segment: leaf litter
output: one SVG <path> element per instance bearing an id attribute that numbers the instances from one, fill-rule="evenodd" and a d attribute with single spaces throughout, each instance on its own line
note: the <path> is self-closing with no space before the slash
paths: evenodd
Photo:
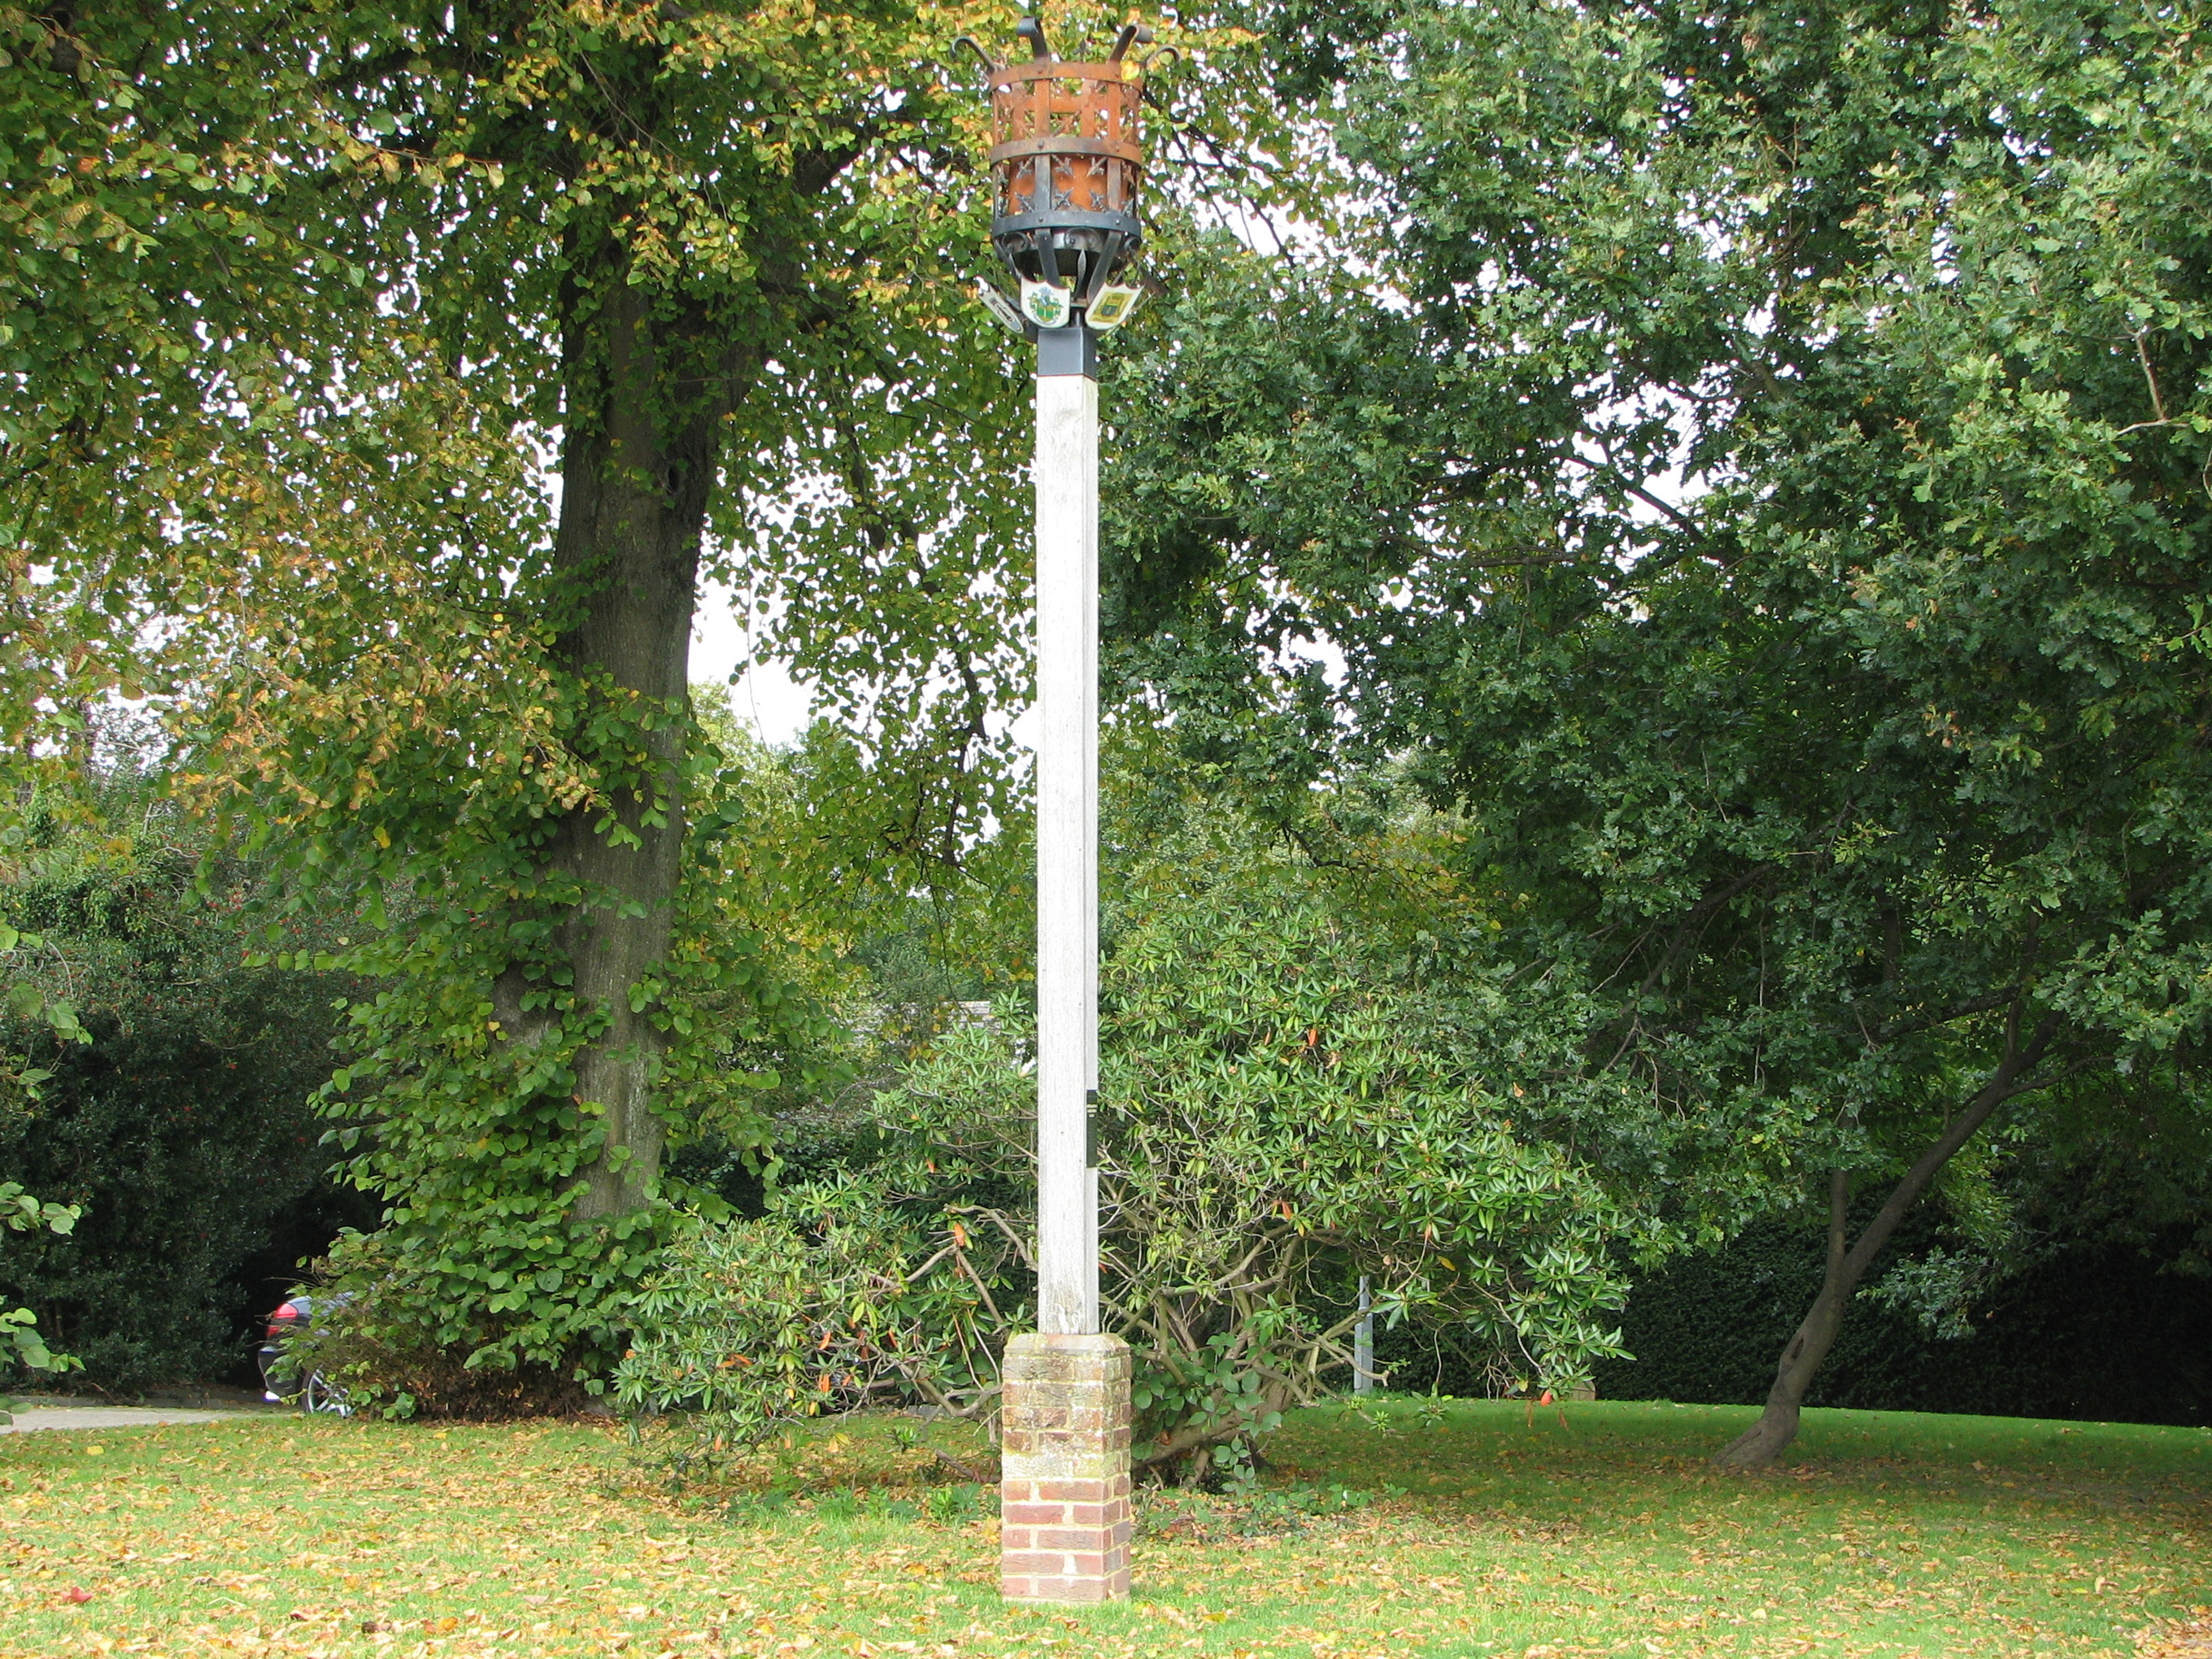
<path id="1" fill-rule="evenodd" d="M 2212 1659 L 2212 1591 L 2206 1569 L 2212 1434 L 2090 1425 L 2060 1439 L 2049 1425 L 1858 1413 L 1811 1413 L 1800 1462 L 1766 1478 L 1722 1477 L 1703 1463 L 1741 1412 L 1613 1403 L 1577 1406 L 1570 1425 L 1525 1423 L 1516 1407 L 1468 1401 L 1440 1413 L 1398 1406 L 1301 1413 L 1267 1443 L 1268 1474 L 1241 1492 L 1148 1494 L 1141 1503 L 1136 1600 L 1082 1613 L 1003 1607 L 996 1594 L 996 1531 L 988 1489 L 955 1479 L 909 1426 L 888 1419 L 823 1425 L 678 1490 L 642 1473 L 619 1430 L 566 1422 L 456 1428 L 289 1419 L 102 1434 L 100 1459 L 64 1433 L 0 1442 L 0 1655 L 301 1656 L 306 1659 L 504 1659 L 540 1655 L 706 1656 L 1282 1656 L 1284 1659 L 1582 1659 L 1582 1656 L 2113 1656 L 2113 1659 Z"/>

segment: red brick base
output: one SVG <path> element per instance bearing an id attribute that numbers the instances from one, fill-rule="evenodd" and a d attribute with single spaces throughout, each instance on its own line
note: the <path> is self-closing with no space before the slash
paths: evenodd
<path id="1" fill-rule="evenodd" d="M 1011 1340 L 1006 1356 L 1002 1426 L 1001 1592 L 1009 1600 L 1094 1603 L 1126 1597 L 1130 1590 L 1129 1543 L 1133 1530 L 1129 1471 L 1131 1359 L 1125 1343 L 1113 1337 L 1024 1334 Z"/>

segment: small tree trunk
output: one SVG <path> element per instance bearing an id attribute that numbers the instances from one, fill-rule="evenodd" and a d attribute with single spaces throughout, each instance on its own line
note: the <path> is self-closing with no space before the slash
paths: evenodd
<path id="1" fill-rule="evenodd" d="M 1844 1249 L 1850 1182 L 1843 1171 L 1832 1172 L 1827 1262 L 1821 1290 L 1778 1363 L 1777 1376 L 1760 1417 L 1752 1428 L 1719 1451 L 1714 1462 L 1725 1468 L 1753 1468 L 1772 1462 L 1793 1443 L 1798 1432 L 1802 1401 L 1813 1378 L 1839 1334 L 1853 1293 L 1867 1271 L 1932 1179 L 1988 1117 L 2008 1098 L 2037 1085 L 2017 1082 L 2039 1062 L 2058 1028 L 2058 1018 L 2047 1016 L 2024 1045 L 2008 1038 L 2007 1053 L 1989 1083 L 1962 1109 L 1902 1178 L 1856 1243 Z"/>
<path id="2" fill-rule="evenodd" d="M 1850 1269 L 1845 1236 L 1850 1182 L 1845 1171 L 1832 1171 L 1826 1266 L 1822 1285 L 1811 1308 L 1781 1356 L 1775 1381 L 1759 1422 L 1718 1455 L 1716 1461 L 1726 1467 L 1753 1467 L 1771 1462 L 1793 1442 L 1798 1431 L 1802 1403 L 1811 1380 L 1840 1332 L 1848 1304 L 1859 1276 Z"/>

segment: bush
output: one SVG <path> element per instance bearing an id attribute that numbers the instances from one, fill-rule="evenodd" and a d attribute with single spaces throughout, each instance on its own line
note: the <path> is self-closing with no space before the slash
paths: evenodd
<path id="1" fill-rule="evenodd" d="M 82 1363 L 74 1356 L 51 1350 L 39 1328 L 34 1310 L 0 1306 L 0 1364 L 10 1363 L 31 1373 L 58 1374 L 81 1368 Z M 34 1233 L 42 1229 L 53 1234 L 67 1236 L 81 1215 L 78 1208 L 39 1200 L 14 1182 L 0 1182 L 0 1231 Z M 0 1424 L 10 1419 L 0 1413 Z"/>
<path id="2" fill-rule="evenodd" d="M 410 1287 L 386 1234 L 346 1231 L 330 1259 L 313 1263 L 313 1316 L 307 1327 L 287 1333 L 280 1366 L 283 1375 L 298 1380 L 317 1372 L 362 1414 L 484 1422 L 580 1413 L 592 1407 L 595 1391 L 570 1369 L 530 1361 L 485 1363 L 465 1350 L 441 1346 L 410 1316 Z"/>
<path id="3" fill-rule="evenodd" d="M 963 1275 L 935 1272 L 947 1256 L 931 1251 L 925 1231 L 898 1208 L 880 1180 L 832 1180 L 786 1190 L 763 1219 L 699 1222 L 672 1243 L 666 1264 L 633 1304 L 638 1337 L 617 1374 L 618 1397 L 628 1406 L 705 1412 L 704 1443 L 678 1452 L 678 1463 L 757 1441 L 779 1425 L 891 1400 L 921 1399 L 955 1412 L 987 1394 L 1004 1334 Z"/>
<path id="4" fill-rule="evenodd" d="M 360 1213 L 328 1179 L 331 1161 L 308 1096 L 328 1071 L 335 981 L 246 966 L 246 904 L 260 883 L 254 867 L 232 858 L 215 861 L 204 894 L 195 886 L 200 847 L 148 784 L 125 780 L 105 805 L 105 820 L 72 826 L 50 813 L 33 813 L 33 843 L 0 893 L 0 918 L 37 934 L 39 951 L 15 950 L 6 971 L 69 999 L 88 1041 L 72 1040 L 44 1018 L 11 1019 L 0 1045 L 25 1061 L 31 1088 L 11 1090 L 0 1107 L 0 1170 L 43 1197 L 83 1211 L 75 1230 L 16 1239 L 0 1260 L 0 1298 L 36 1308 L 46 1340 L 81 1358 L 87 1383 L 110 1391 L 250 1374 L 255 1323 L 295 1280 L 299 1259 L 324 1251 L 342 1222 Z"/>
<path id="5" fill-rule="evenodd" d="M 1510 1111 L 1438 1057 L 1449 1050 L 1430 1009 L 1389 983 L 1288 861 L 1221 843 L 1181 849 L 1139 872 L 1102 966 L 1101 1226 L 1103 1321 L 1136 1351 L 1137 1464 L 1189 1477 L 1241 1457 L 1253 1434 L 1348 1376 L 1356 1278 L 1371 1276 L 1380 1317 L 1450 1326 L 1500 1376 L 1566 1390 L 1619 1346 L 1601 1317 L 1623 1295 L 1610 1255 L 1630 1226 L 1599 1182 L 1558 1146 L 1515 1133 Z M 704 1443 L 746 1441 L 777 1422 L 896 1392 L 969 1413 L 991 1410 L 1004 1338 L 1030 1323 L 1034 1296 L 1034 1096 L 1023 1016 L 1007 1008 L 951 1032 L 874 1107 L 886 1154 L 866 1170 L 780 1192 L 759 1224 L 699 1224 L 636 1304 L 637 1335 L 617 1376 L 618 1398 L 635 1408 L 699 1407 Z"/>
<path id="6" fill-rule="evenodd" d="M 772 1117 L 842 1079 L 842 1042 L 829 1011 L 839 979 L 781 848 L 804 842 L 805 805 L 787 767 L 755 744 L 737 740 L 725 703 L 718 720 L 738 750 L 730 755 L 695 729 L 684 775 L 686 838 L 667 957 L 629 986 L 628 1002 L 655 1028 L 648 1127 L 616 1162 L 629 1194 L 611 1214 L 586 1213 L 583 1200 L 618 1117 L 581 1082 L 580 1059 L 600 1041 L 613 1011 L 578 988 L 568 952 L 580 933 L 551 921 L 580 902 L 562 876 L 526 893 L 514 887 L 504 818 L 483 865 L 413 863 L 408 914 L 384 915 L 341 951 L 290 951 L 278 961 L 344 965 L 378 981 L 377 994 L 351 1003 L 323 1098 L 350 1183 L 383 1201 L 374 1239 L 343 1238 L 329 1261 L 330 1285 L 354 1297 L 349 1372 L 387 1404 L 431 1407 L 417 1381 L 454 1376 L 434 1353 L 486 1380 L 503 1372 L 553 1401 L 600 1393 L 623 1347 L 625 1310 L 679 1225 L 679 1200 L 714 1203 L 711 1191 L 685 1191 L 686 1180 L 735 1186 L 766 1159 Z M 701 1156 L 664 1165 L 660 1152 L 689 1143 Z"/>

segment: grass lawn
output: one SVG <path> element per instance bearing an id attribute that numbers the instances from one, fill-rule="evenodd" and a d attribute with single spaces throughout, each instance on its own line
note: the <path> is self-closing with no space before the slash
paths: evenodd
<path id="1" fill-rule="evenodd" d="M 0 1437 L 0 1655 L 1263 1655 L 1328 1659 L 1370 1656 L 2211 1655 L 2212 1431 L 1815 1411 L 1791 1468 L 1752 1480 L 1711 1474 L 1703 1458 L 1748 1420 L 1747 1410 L 1609 1402 L 1570 1407 L 1568 1426 L 1507 1404 L 1450 1403 L 1438 1414 L 1394 1401 L 1370 1421 L 1334 1405 L 1297 1415 L 1271 1443 L 1273 1470 L 1255 1499 L 1146 1499 L 1132 1604 L 1078 1615 L 1002 1607 L 995 1594 L 995 1527 L 981 1488 L 918 1480 L 951 1471 L 883 1421 L 824 1428 L 741 1471 L 740 1486 L 671 1495 L 631 1466 L 617 1432 L 575 1424 L 445 1428 L 281 1419 L 138 1431 Z"/>

